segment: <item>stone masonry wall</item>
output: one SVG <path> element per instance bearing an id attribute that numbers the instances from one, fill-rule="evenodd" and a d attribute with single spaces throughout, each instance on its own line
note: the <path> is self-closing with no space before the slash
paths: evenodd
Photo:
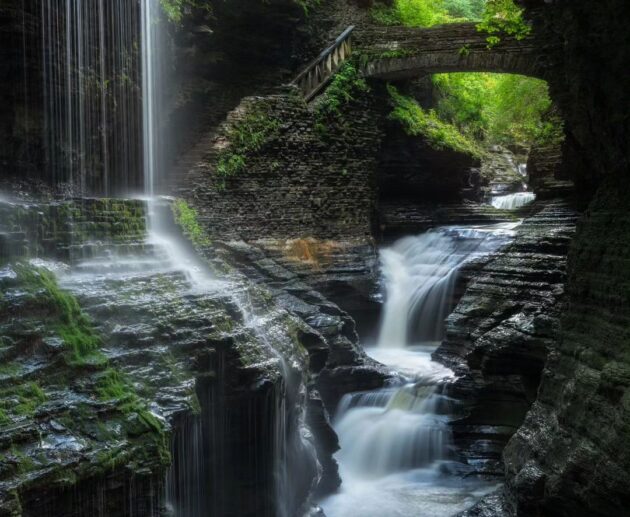
<path id="1" fill-rule="evenodd" d="M 205 157 L 184 175 L 176 193 L 191 202 L 199 211 L 201 220 L 211 235 L 252 240 L 262 236 L 286 238 L 305 236 L 332 238 L 368 236 L 373 225 L 377 193 L 375 184 L 376 158 L 380 137 L 377 122 L 380 113 L 369 105 L 374 102 L 373 96 L 357 99 L 344 107 L 343 121 L 333 126 L 318 125 L 316 113 L 307 106 L 295 90 L 263 97 L 247 97 L 229 115 L 224 129 L 214 140 Z M 246 154 L 246 168 L 224 181 L 216 172 L 219 152 L 230 145 L 229 130 L 252 113 L 262 113 L 277 124 L 277 129 L 256 152 Z"/>

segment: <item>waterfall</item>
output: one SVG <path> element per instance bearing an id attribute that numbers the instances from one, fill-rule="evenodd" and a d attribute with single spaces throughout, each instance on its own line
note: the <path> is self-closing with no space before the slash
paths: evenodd
<path id="1" fill-rule="evenodd" d="M 386 294 L 378 346 L 367 350 L 369 355 L 389 366 L 395 374 L 393 385 L 373 391 L 346 394 L 339 403 L 334 424 L 341 445 L 337 457 L 343 482 L 341 492 L 322 501 L 321 505 L 329 517 L 405 517 L 409 515 L 448 517 L 469 508 L 479 496 L 495 488 L 481 481 L 464 479 L 457 473 L 466 471 L 466 465 L 457 461 L 449 422 L 457 412 L 456 403 L 447 396 L 447 387 L 454 377 L 452 370 L 432 361 L 431 356 L 443 334 L 444 321 L 452 309 L 455 279 L 463 264 L 496 251 L 509 242 L 518 223 L 478 227 L 441 227 L 418 236 L 403 238 L 380 253 Z"/>
<path id="2" fill-rule="evenodd" d="M 138 137 L 140 133 L 140 109 L 136 86 L 140 79 L 137 46 L 140 30 L 140 15 L 137 1 L 126 0 L 24 0 L 24 10 L 39 14 L 40 26 L 39 34 L 32 42 L 24 43 L 24 55 L 41 55 L 43 86 L 45 163 L 54 184 L 70 183 L 79 191 L 109 196 L 113 194 L 137 189 L 141 183 L 139 175 L 141 168 Z"/>
<path id="3" fill-rule="evenodd" d="M 395 390 L 376 391 L 377 397 L 367 399 L 361 394 L 346 395 L 347 400 L 342 403 L 352 408 L 338 413 L 336 429 L 339 436 L 341 449 L 339 457 L 345 472 L 355 476 L 370 478 L 382 477 L 390 473 L 431 465 L 435 461 L 448 459 L 451 434 L 445 417 L 447 404 L 445 398 L 435 390 L 434 386 L 410 384 Z M 352 400 L 358 396 L 360 400 Z"/>
<path id="4" fill-rule="evenodd" d="M 466 472 L 466 466 L 458 462 L 453 446 L 453 438 L 449 423 L 456 404 L 444 394 L 446 384 L 452 376 L 452 371 L 439 366 L 417 372 L 415 379 L 400 386 L 365 392 L 347 394 L 341 399 L 334 423 L 341 449 L 337 456 L 343 482 L 340 492 L 320 502 L 328 517 L 406 517 L 412 515 L 426 517 L 450 517 L 470 507 L 480 497 L 496 488 L 490 483 L 462 477 L 461 473 Z M 430 352 L 414 352 L 428 362 Z"/>
<path id="5" fill-rule="evenodd" d="M 454 287 L 458 272 L 462 265 L 474 259 L 497 250 L 509 240 L 514 224 L 474 228 L 442 227 L 418 236 L 410 236 L 399 240 L 391 247 L 381 251 L 381 262 L 386 288 L 386 298 L 378 341 L 378 347 L 400 348 L 414 343 L 440 341 L 443 334 L 443 322 L 452 309 Z"/>
<path id="6" fill-rule="evenodd" d="M 507 195 L 493 197 L 491 202 L 492 206 L 498 209 L 513 210 L 520 208 L 532 202 L 536 199 L 536 195 L 532 192 L 520 192 Z"/>
<path id="7" fill-rule="evenodd" d="M 142 55 L 142 96 L 144 193 L 150 197 L 154 195 L 156 182 L 159 177 L 160 151 L 163 142 L 162 133 L 163 129 L 160 115 L 164 109 L 164 94 L 166 77 L 164 64 L 168 53 L 165 40 L 160 0 L 143 0 L 142 5 L 142 21 L 141 25 L 142 43 L 141 49 Z"/>

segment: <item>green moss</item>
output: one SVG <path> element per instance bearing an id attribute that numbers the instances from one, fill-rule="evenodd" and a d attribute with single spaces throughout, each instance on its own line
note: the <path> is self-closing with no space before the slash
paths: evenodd
<path id="1" fill-rule="evenodd" d="M 415 54 L 413 51 L 408 49 L 398 49 L 396 50 L 391 50 L 383 52 L 379 57 L 384 59 L 389 58 L 400 58 L 409 57 Z"/>
<path id="2" fill-rule="evenodd" d="M 12 421 L 5 410 L 1 408 L 0 409 L 0 425 L 7 425 L 11 423 Z"/>
<path id="3" fill-rule="evenodd" d="M 361 75 L 355 63 L 351 61 L 345 63 L 336 73 L 331 83 L 322 97 L 316 109 L 316 124 L 325 127 L 325 123 L 338 122 L 342 119 L 342 109 L 363 94 L 369 92 L 370 88 L 365 80 Z"/>
<path id="4" fill-rule="evenodd" d="M 134 393 L 118 371 L 111 369 L 107 369 L 102 375 L 97 385 L 97 392 L 100 399 L 105 401 L 114 400 L 124 403 L 135 397 L 135 393 Z"/>
<path id="5" fill-rule="evenodd" d="M 57 334 L 63 339 L 67 350 L 66 358 L 69 363 L 75 365 L 96 365 L 105 363 L 105 358 L 99 350 L 100 346 L 100 339 L 94 332 L 88 319 L 81 310 L 76 298 L 72 295 L 60 289 L 54 276 L 51 272 L 41 268 L 37 268 L 24 264 L 20 264 L 15 267 L 19 280 L 25 288 L 35 296 L 40 297 L 49 304 L 51 312 L 56 318 L 52 325 Z"/>
<path id="6" fill-rule="evenodd" d="M 64 354 L 66 364 L 72 371 L 89 364 L 98 376 L 94 389 L 99 400 L 113 403 L 115 409 L 122 417 L 121 425 L 128 438 L 138 442 L 138 451 L 143 451 L 146 445 L 163 464 L 168 463 L 169 453 L 164 427 L 161 421 L 150 412 L 146 404 L 138 395 L 136 390 L 123 374 L 108 365 L 107 359 L 100 350 L 101 341 L 82 312 L 76 298 L 60 289 L 52 273 L 21 263 L 16 269 L 21 287 L 31 294 L 36 302 L 48 308 L 45 326 L 63 338 L 67 350 Z M 46 393 L 39 384 L 32 382 L 0 389 L 0 423 L 9 423 L 13 416 L 33 416 L 39 406 L 47 400 Z M 78 405 L 67 418 L 58 417 L 70 430 L 86 425 L 104 441 L 111 439 L 111 430 L 94 426 L 93 408 L 88 405 Z M 71 379 L 63 380 L 64 373 L 59 372 L 56 378 L 57 382 L 71 383 Z M 107 460 L 100 468 L 110 468 L 115 462 Z"/>
<path id="7" fill-rule="evenodd" d="M 26 474 L 35 470 L 37 466 L 34 460 L 25 454 L 14 446 L 11 446 L 10 453 L 14 458 L 17 464 L 17 472 L 20 474 Z"/>
<path id="8" fill-rule="evenodd" d="M 6 364 L 0 365 L 0 376 L 7 377 L 12 377 L 18 375 L 22 369 L 21 365 L 14 363 L 8 363 Z M 0 348 L 2 344 L 3 339 L 0 339 Z"/>
<path id="9" fill-rule="evenodd" d="M 401 95 L 395 87 L 388 85 L 388 90 L 393 106 L 393 110 L 390 115 L 390 119 L 398 121 L 403 127 L 406 133 L 412 136 L 422 136 L 434 149 L 449 149 L 467 154 L 480 159 L 483 155 L 483 152 L 476 142 L 462 134 L 456 127 L 440 119 L 434 110 L 425 111 L 413 98 Z"/>
<path id="10" fill-rule="evenodd" d="M 181 199 L 177 199 L 171 206 L 176 223 L 181 227 L 184 233 L 191 241 L 195 246 L 205 247 L 209 246 L 211 242 L 202 226 L 199 222 L 198 212 L 185 201 Z"/>
<path id="11" fill-rule="evenodd" d="M 47 400 L 47 396 L 40 386 L 36 382 L 31 382 L 18 388 L 15 392 L 19 400 L 19 404 L 13 409 L 16 414 L 23 416 L 32 416 L 35 412 L 37 408 Z"/>
<path id="12" fill-rule="evenodd" d="M 278 134 L 280 127 L 280 122 L 261 109 L 256 109 L 248 113 L 228 129 L 227 136 L 230 145 L 219 153 L 216 169 L 216 173 L 221 180 L 219 186 L 224 189 L 226 185 L 226 179 L 243 171 L 247 166 L 247 160 L 250 155 L 259 151 L 273 138 Z"/>
<path id="13" fill-rule="evenodd" d="M 126 415 L 137 414 L 140 425 L 140 433 L 135 429 L 133 434 L 140 434 L 143 431 L 153 432 L 160 435 L 164 432 L 164 428 L 162 424 L 147 408 L 143 401 L 138 397 L 135 389 L 122 373 L 110 368 L 102 374 L 96 387 L 97 394 L 102 401 L 115 401 L 119 411 Z"/>

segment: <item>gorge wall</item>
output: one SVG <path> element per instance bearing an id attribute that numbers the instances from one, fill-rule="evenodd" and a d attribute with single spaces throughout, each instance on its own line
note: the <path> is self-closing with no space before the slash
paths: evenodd
<path id="1" fill-rule="evenodd" d="M 504 454 L 508 484 L 507 498 L 513 509 L 523 515 L 622 515 L 627 511 L 630 464 L 626 446 L 630 427 L 628 368 L 630 302 L 627 264 L 630 257 L 626 242 L 630 236 L 628 173 L 630 169 L 630 141 L 627 122 L 629 77 L 623 71 L 630 61 L 630 49 L 626 24 L 630 14 L 628 2 L 616 1 L 599 4 L 579 0 L 542 6 L 543 2 L 522 2 L 529 8 L 541 8 L 535 22 L 535 30 L 547 31 L 562 39 L 564 48 L 557 56 L 557 74 L 550 78 L 551 91 L 567 123 L 570 164 L 574 171 L 579 200 L 587 209 L 581 220 L 569 253 L 566 303 L 562 312 L 559 345 L 552 351 L 545 368 L 538 396 L 522 427 L 508 445 Z"/>

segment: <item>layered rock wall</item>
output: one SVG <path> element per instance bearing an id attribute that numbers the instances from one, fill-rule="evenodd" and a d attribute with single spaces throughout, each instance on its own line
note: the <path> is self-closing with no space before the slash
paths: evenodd
<path id="1" fill-rule="evenodd" d="M 259 98 L 246 98 L 228 118 L 228 126 L 237 124 L 251 113 L 263 113 L 266 118 L 277 123 L 277 130 L 258 151 L 247 154 L 245 167 L 237 173 L 224 179 L 216 172 L 220 151 L 230 145 L 229 138 L 218 136 L 204 158 L 185 175 L 176 193 L 194 203 L 209 234 L 253 240 L 262 237 L 286 238 L 308 236 L 329 238 L 370 236 L 373 224 L 376 200 L 375 172 L 376 158 L 380 134 L 376 122 L 378 115 L 370 106 L 368 98 L 356 102 L 345 116 L 344 132 L 316 125 L 316 117 L 294 90 L 289 93 Z"/>
<path id="2" fill-rule="evenodd" d="M 449 388 L 451 396 L 460 402 L 463 415 L 452 424 L 455 440 L 467 462 L 480 472 L 502 474 L 501 450 L 523 421 L 525 415 L 535 398 L 547 353 L 554 348 L 558 337 L 559 319 L 566 277 L 566 254 L 575 230 L 576 212 L 564 202 L 556 200 L 532 207 L 535 213 L 518 226 L 516 240 L 480 270 L 475 271 L 472 264 L 464 277 L 472 278 L 457 306 L 447 320 L 446 338 L 435 354 L 435 358 L 449 365 L 459 374 L 458 380 Z"/>
<path id="3" fill-rule="evenodd" d="M 629 110 L 627 95 L 630 78 L 626 72 L 630 62 L 627 26 L 630 15 L 630 4 L 620 0 L 603 4 L 577 0 L 544 5 L 539 1 L 522 1 L 527 8 L 541 8 L 534 29 L 556 35 L 563 40 L 563 47 L 556 55 L 556 69 L 550 80 L 551 93 L 565 117 L 571 167 L 575 175 L 578 198 L 582 206 L 588 206 L 569 251 L 566 301 L 560 317 L 559 345 L 551 354 L 545 368 L 537 400 L 522 426 L 508 445 L 504 454 L 508 483 L 507 501 L 517 515 L 546 516 L 626 515 L 627 511 L 630 462 L 627 452 L 629 411 L 627 401 L 629 396 L 628 369 L 630 306 L 628 273 L 630 225 L 628 218 L 628 172 L 630 168 L 630 139 L 627 122 Z M 505 515 L 498 510 L 492 515 Z"/>

